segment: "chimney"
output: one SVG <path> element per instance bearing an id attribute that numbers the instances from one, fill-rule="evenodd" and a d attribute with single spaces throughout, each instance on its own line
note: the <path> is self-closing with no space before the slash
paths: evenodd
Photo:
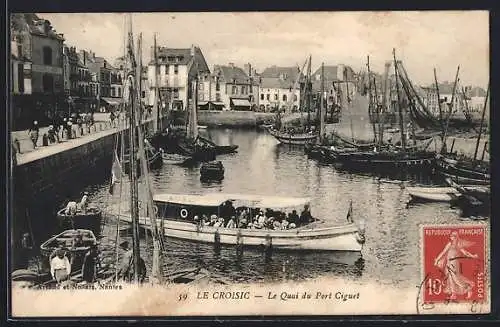
<path id="1" fill-rule="evenodd" d="M 195 55 L 195 46 L 193 45 L 191 45 L 191 56 L 194 57 Z"/>
<path id="2" fill-rule="evenodd" d="M 229 63 L 229 65 L 228 63 L 229 67 L 234 68 L 234 63 Z"/>
<path id="3" fill-rule="evenodd" d="M 251 76 L 251 67 L 249 63 L 245 64 L 244 63 L 244 67 L 245 73 L 249 76 Z"/>

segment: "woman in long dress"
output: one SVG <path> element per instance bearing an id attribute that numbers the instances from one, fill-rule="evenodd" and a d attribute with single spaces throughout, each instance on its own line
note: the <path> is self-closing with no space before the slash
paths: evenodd
<path id="1" fill-rule="evenodd" d="M 434 265 L 443 271 L 445 276 L 444 289 L 445 294 L 450 295 L 450 299 L 456 299 L 458 295 L 466 295 L 467 298 L 470 298 L 472 294 L 472 289 L 475 284 L 463 275 L 460 268 L 460 259 L 467 258 L 477 258 L 478 254 L 472 254 L 464 248 L 470 246 L 474 243 L 468 241 L 459 239 L 457 232 L 452 232 L 450 236 L 450 240 L 440 254 L 435 258 Z"/>

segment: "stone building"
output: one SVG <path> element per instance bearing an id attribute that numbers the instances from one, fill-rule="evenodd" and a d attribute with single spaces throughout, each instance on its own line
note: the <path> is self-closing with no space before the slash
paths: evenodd
<path id="1" fill-rule="evenodd" d="M 300 106 L 301 86 L 304 80 L 303 74 L 300 74 L 300 69 L 297 67 L 281 67 L 273 66 L 268 68 L 267 68 L 260 74 L 259 101 L 259 110 L 268 112 L 271 111 L 276 111 L 279 109 L 289 111 L 298 111 Z"/>
<path id="2" fill-rule="evenodd" d="M 198 92 L 198 104 L 201 109 L 244 110 L 242 111 L 256 110 L 258 107 L 258 93 L 259 87 L 258 83 L 259 81 L 254 70 L 252 70 L 250 64 L 245 65 L 245 70 L 235 66 L 232 62 L 227 65 L 215 65 L 212 74 L 206 74 L 202 76 L 199 81 Z"/>
<path id="3" fill-rule="evenodd" d="M 20 78 L 20 70 L 17 69 L 17 80 L 31 79 L 31 93 L 28 97 L 24 96 L 22 100 L 19 96 L 14 99 L 12 111 L 15 120 L 14 124 L 16 128 L 29 126 L 32 120 L 38 120 L 43 124 L 48 123 L 57 113 L 66 111 L 67 105 L 64 92 L 63 59 L 63 45 L 64 39 L 63 34 L 57 33 L 48 20 L 42 19 L 34 14 L 16 14 L 11 14 L 11 32 L 16 48 L 17 58 L 22 58 L 23 66 L 23 78 Z"/>
<path id="4" fill-rule="evenodd" d="M 170 108 L 174 110 L 185 110 L 190 102 L 192 95 L 192 82 L 196 76 L 201 76 L 210 72 L 203 54 L 200 48 L 194 45 L 190 48 L 179 48 L 157 47 L 158 64 L 154 62 L 154 50 L 152 46 L 151 60 L 148 65 L 148 82 L 151 90 L 149 103 L 152 104 L 155 100 L 153 99 L 155 92 L 151 91 L 157 86 L 156 81 L 158 78 L 158 88 L 161 99 L 161 108 Z"/>

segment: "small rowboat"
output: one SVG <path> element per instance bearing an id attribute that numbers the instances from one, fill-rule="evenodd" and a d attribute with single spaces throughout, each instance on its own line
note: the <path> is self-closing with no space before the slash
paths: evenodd
<path id="1" fill-rule="evenodd" d="M 162 154 L 163 162 L 167 164 L 178 165 L 182 164 L 191 159 L 191 157 L 179 154 L 173 153 L 164 153 Z"/>
<path id="2" fill-rule="evenodd" d="M 67 215 L 64 208 L 58 211 L 57 216 L 59 222 L 59 226 L 63 229 L 87 229 L 91 230 L 95 233 L 99 233 L 102 216 L 102 213 L 100 209 L 92 207 L 88 207 L 85 211 L 78 210 L 76 215 Z"/>
<path id="3" fill-rule="evenodd" d="M 71 229 L 63 232 L 48 239 L 48 240 L 41 244 L 40 249 L 42 255 L 50 259 L 55 250 L 59 248 L 64 248 L 69 252 L 71 257 L 84 256 L 91 247 L 97 245 L 97 240 L 94 234 L 91 230 L 83 229 Z M 79 233 L 82 237 L 82 245 L 77 247 L 73 247 L 73 241 Z"/>
<path id="4" fill-rule="evenodd" d="M 455 188 L 451 187 L 407 187 L 406 189 L 413 200 L 425 201 L 430 202 L 451 202 L 454 198 L 453 194 L 456 196 L 460 194 Z"/>
<path id="5" fill-rule="evenodd" d="M 304 133 L 294 134 L 277 131 L 276 129 L 272 128 L 268 129 L 268 131 L 271 135 L 277 139 L 279 143 L 283 144 L 294 145 L 304 145 L 308 143 L 312 143 L 316 141 L 318 137 L 318 133 Z"/>
<path id="6" fill-rule="evenodd" d="M 210 162 L 206 162 L 201 165 L 200 170 L 200 178 L 203 180 L 208 180 L 212 179 L 219 180 L 224 178 L 224 174 L 225 170 L 223 165 L 221 161 L 214 161 Z"/>
<path id="7" fill-rule="evenodd" d="M 210 193 L 205 195 L 163 194 L 158 194 L 153 197 L 159 219 L 165 236 L 189 241 L 209 243 L 223 245 L 230 245 L 254 247 L 271 247 L 277 250 L 308 251 L 346 251 L 361 252 L 365 239 L 364 223 L 356 224 L 352 218 L 352 210 L 348 211 L 346 223 L 338 225 L 331 225 L 317 219 L 312 222 L 294 228 L 282 230 L 267 229 L 235 228 L 204 226 L 196 222 L 193 218 L 202 214 L 223 213 L 225 203 L 231 202 L 235 208 L 262 209 L 272 209 L 279 212 L 286 213 L 289 209 L 300 208 L 311 202 L 309 198 L 299 198 L 236 194 Z M 120 220 L 128 222 L 133 221 L 129 212 L 119 212 L 117 207 L 116 211 L 112 209 L 113 214 L 117 214 Z M 150 228 L 150 218 L 140 215 L 139 220 L 140 226 L 146 229 Z"/>

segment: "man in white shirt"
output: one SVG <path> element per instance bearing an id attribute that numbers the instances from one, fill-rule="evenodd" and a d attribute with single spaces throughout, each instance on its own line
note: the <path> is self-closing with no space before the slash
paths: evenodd
<path id="1" fill-rule="evenodd" d="M 52 258 L 50 266 L 51 272 L 52 277 L 59 283 L 68 279 L 71 272 L 71 265 L 68 259 L 65 255 L 65 251 L 63 249 L 56 250 L 56 256 Z"/>

